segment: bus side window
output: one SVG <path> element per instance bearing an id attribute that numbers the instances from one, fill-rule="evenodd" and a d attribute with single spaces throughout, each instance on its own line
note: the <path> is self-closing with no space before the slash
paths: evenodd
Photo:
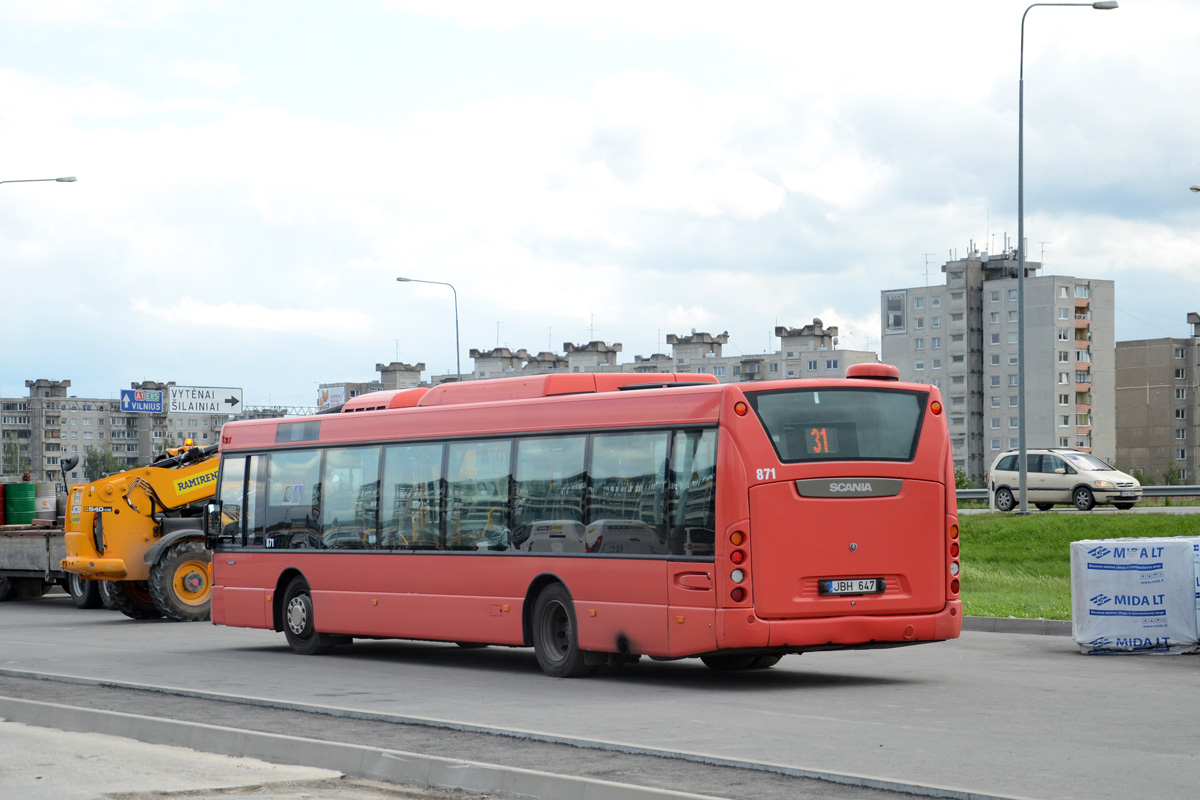
<path id="1" fill-rule="evenodd" d="M 506 550 L 509 546 L 509 489 L 511 466 L 512 440 L 471 441 L 450 443 L 447 474 L 448 510 L 446 548 L 458 550 Z"/>
<path id="2" fill-rule="evenodd" d="M 671 491 L 669 511 L 670 529 L 669 551 L 670 555 L 686 555 L 713 556 L 715 551 L 715 518 L 716 430 L 678 432 L 675 436 L 671 462 Z"/>
<path id="3" fill-rule="evenodd" d="M 666 526 L 663 517 L 664 496 L 667 490 L 666 462 L 670 434 L 666 432 L 595 435 L 589 467 L 588 513 L 585 521 L 588 553 L 667 554 Z"/>
<path id="4" fill-rule="evenodd" d="M 226 457 L 222 462 L 221 481 L 218 493 L 222 511 L 221 533 L 219 539 L 222 544 L 228 546 L 242 546 L 244 521 L 243 510 L 247 460 L 246 456 Z"/>
<path id="5" fill-rule="evenodd" d="M 378 542 L 376 519 L 380 447 L 356 447 L 329 450 L 325 453 L 320 510 L 320 529 L 325 548 L 352 549 L 374 548 Z"/>
<path id="6" fill-rule="evenodd" d="M 386 549 L 409 550 L 442 549 L 442 476 L 443 444 L 394 445 L 385 447 L 383 477 L 380 493 L 380 511 L 381 517 L 380 546 Z"/>
<path id="7" fill-rule="evenodd" d="M 584 552 L 583 519 L 583 493 L 585 478 L 586 436 L 562 436 L 518 439 L 514 478 L 514 508 L 511 544 L 514 548 L 527 551 L 558 552 Z"/>
<path id="8" fill-rule="evenodd" d="M 320 484 L 320 452 L 315 450 L 290 450 L 271 453 L 269 457 L 267 480 L 265 547 L 281 549 L 322 549 L 324 545 L 318 530 L 318 520 L 322 494 Z"/>

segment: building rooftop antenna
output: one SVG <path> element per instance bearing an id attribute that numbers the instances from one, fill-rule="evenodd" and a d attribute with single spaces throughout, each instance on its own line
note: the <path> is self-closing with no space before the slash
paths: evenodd
<path id="1" fill-rule="evenodd" d="M 937 254 L 933 253 L 923 253 L 925 260 L 925 274 L 926 286 L 929 286 L 929 257 Z"/>

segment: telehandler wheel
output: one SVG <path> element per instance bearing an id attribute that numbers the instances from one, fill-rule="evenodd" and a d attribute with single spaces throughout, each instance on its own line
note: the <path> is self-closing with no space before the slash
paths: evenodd
<path id="1" fill-rule="evenodd" d="M 150 569 L 149 590 L 155 607 L 164 618 L 180 621 L 200 621 L 209 619 L 211 596 L 211 554 L 200 541 L 187 540 L 176 543 Z"/>
<path id="2" fill-rule="evenodd" d="M 132 619 L 152 619 L 160 617 L 160 613 L 154 605 L 146 581 L 109 581 L 109 592 L 115 608 Z"/>
<path id="3" fill-rule="evenodd" d="M 103 604 L 100 593 L 100 581 L 88 580 L 77 574 L 69 573 L 66 579 L 66 589 L 78 609 L 93 609 L 100 608 Z"/>
<path id="4" fill-rule="evenodd" d="M 103 607 L 108 610 L 118 610 L 112 593 L 112 581 L 102 580 L 99 584 L 100 597 Z"/>

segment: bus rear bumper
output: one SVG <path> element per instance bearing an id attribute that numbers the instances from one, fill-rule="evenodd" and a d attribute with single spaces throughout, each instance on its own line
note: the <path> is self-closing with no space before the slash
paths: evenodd
<path id="1" fill-rule="evenodd" d="M 961 600 L 948 601 L 942 610 L 934 613 L 885 616 L 846 616 L 782 620 L 757 618 L 742 611 L 727 610 L 717 613 L 723 618 L 717 629 L 723 634 L 718 642 L 722 649 L 751 648 L 767 648 L 793 651 L 903 645 L 959 638 L 962 627 Z"/>

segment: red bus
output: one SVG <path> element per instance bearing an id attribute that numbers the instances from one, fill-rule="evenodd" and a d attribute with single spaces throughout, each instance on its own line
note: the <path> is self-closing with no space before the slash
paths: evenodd
<path id="1" fill-rule="evenodd" d="M 961 631 L 957 509 L 949 440 L 939 392 L 930 385 L 898 382 L 895 367 L 852 365 L 845 379 L 780 381 L 721 385 L 704 375 L 561 374 L 471 382 L 359 396 L 333 414 L 228 423 L 222 431 L 218 496 L 207 513 L 213 562 L 212 620 L 216 624 L 282 631 L 295 653 L 320 654 L 362 637 L 533 647 L 541 669 L 555 677 L 584 676 L 604 663 L 697 657 L 714 670 L 768 668 L 786 654 L 829 649 L 888 647 L 956 638 Z"/>

